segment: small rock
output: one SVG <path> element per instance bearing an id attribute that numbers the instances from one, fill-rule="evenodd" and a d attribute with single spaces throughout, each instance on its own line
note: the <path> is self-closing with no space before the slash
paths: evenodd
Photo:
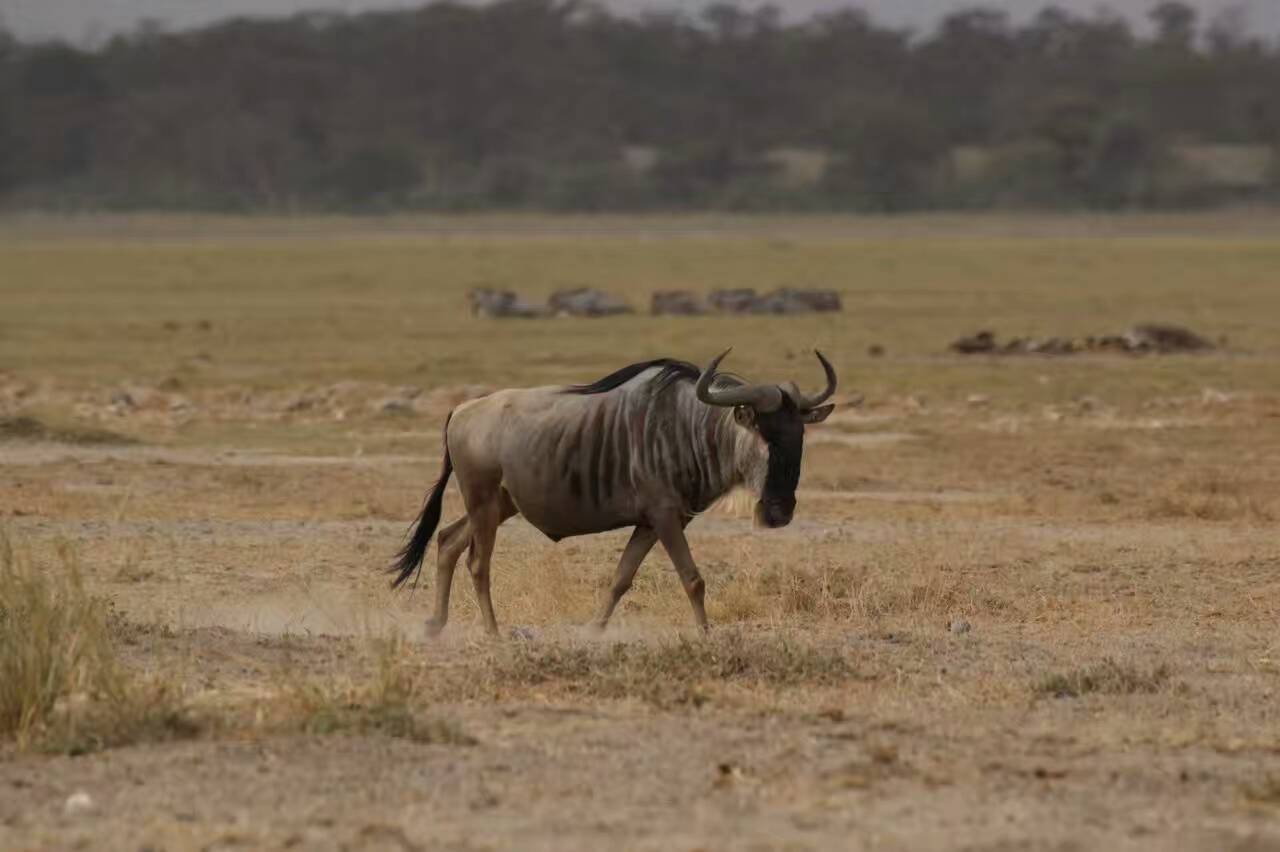
<path id="1" fill-rule="evenodd" d="M 1090 395 L 1086 395 L 1076 399 L 1076 405 L 1081 413 L 1088 413 L 1096 411 L 1102 408 L 1103 403 L 1098 397 Z"/>
<path id="2" fill-rule="evenodd" d="M 412 413 L 412 406 L 409 400 L 401 398 L 393 398 L 382 401 L 378 406 L 378 411 L 384 414 L 390 414 L 403 415 Z"/>
<path id="3" fill-rule="evenodd" d="M 951 351 L 961 354 L 977 354 L 994 352 L 996 348 L 996 340 L 994 332 L 987 330 L 983 330 L 973 335 L 960 338 L 952 342 L 949 347 Z"/>
<path id="4" fill-rule="evenodd" d="M 871 344 L 867 350 L 867 354 L 869 357 L 876 358 L 883 357 L 886 353 L 885 346 L 878 344 Z"/>
<path id="5" fill-rule="evenodd" d="M 1230 395 L 1212 388 L 1204 388 L 1201 393 L 1201 401 L 1202 405 L 1226 404 L 1232 400 Z"/>
<path id="6" fill-rule="evenodd" d="M 516 626 L 511 629 L 510 634 L 512 639 L 524 641 L 532 641 L 535 637 L 533 630 L 528 627 Z"/>
<path id="7" fill-rule="evenodd" d="M 287 413 L 295 413 L 305 411 L 312 408 L 316 404 L 316 400 L 312 397 L 304 394 L 300 394 L 283 401 L 282 410 Z"/>
<path id="8" fill-rule="evenodd" d="M 110 400 L 110 404 L 115 407 L 123 409 L 131 409 L 136 407 L 136 402 L 133 397 L 128 391 L 123 390 L 119 390 L 112 393 Z"/>
<path id="9" fill-rule="evenodd" d="M 971 630 L 971 626 L 969 622 L 962 618 L 954 618 L 949 622 L 948 627 L 949 632 L 957 635 L 967 633 Z"/>
<path id="10" fill-rule="evenodd" d="M 977 393 L 968 395 L 966 400 L 967 404 L 972 407 L 984 407 L 990 404 L 990 397 L 985 394 L 975 394 Z"/>
<path id="11" fill-rule="evenodd" d="M 64 805 L 64 812 L 69 815 L 75 815 L 85 813 L 94 809 L 94 802 L 91 796 L 85 791 L 77 791 L 68 797 Z"/>

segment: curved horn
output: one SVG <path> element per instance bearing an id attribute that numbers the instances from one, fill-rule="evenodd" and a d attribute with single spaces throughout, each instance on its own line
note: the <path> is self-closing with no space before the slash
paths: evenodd
<path id="1" fill-rule="evenodd" d="M 827 386 L 824 391 L 813 397 L 806 397 L 802 396 L 797 401 L 797 407 L 803 410 L 811 409 L 821 404 L 834 394 L 837 386 L 837 377 L 833 367 L 820 351 L 815 350 L 815 354 L 822 365 L 826 376 Z"/>
<path id="2" fill-rule="evenodd" d="M 745 385 L 737 387 L 713 390 L 711 386 L 715 378 L 718 365 L 730 353 L 731 347 L 712 360 L 704 370 L 699 378 L 696 387 L 697 399 L 710 406 L 729 407 L 740 405 L 750 405 L 760 412 L 769 412 L 777 410 L 781 406 L 782 393 L 777 387 L 765 385 Z"/>

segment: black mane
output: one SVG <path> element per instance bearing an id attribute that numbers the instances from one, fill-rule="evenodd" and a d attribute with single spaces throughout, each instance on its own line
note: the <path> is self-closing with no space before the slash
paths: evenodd
<path id="1" fill-rule="evenodd" d="M 701 370 L 691 363 L 669 358 L 660 358 L 649 361 L 636 363 L 622 368 L 590 384 L 570 386 L 563 392 L 581 395 L 592 395 L 608 392 L 624 384 L 648 369 L 658 367 L 662 370 L 654 379 L 655 388 L 661 389 L 673 382 L 682 379 L 695 380 L 701 375 Z"/>

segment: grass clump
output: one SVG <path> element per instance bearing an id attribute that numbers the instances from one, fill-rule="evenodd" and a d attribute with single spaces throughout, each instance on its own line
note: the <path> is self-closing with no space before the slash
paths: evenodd
<path id="1" fill-rule="evenodd" d="M 1241 791 L 1246 799 L 1252 803 L 1280 807 L 1280 774 L 1268 774 L 1260 780 L 1242 785 Z"/>
<path id="2" fill-rule="evenodd" d="M 1156 495 L 1147 512 L 1147 517 L 1154 520 L 1177 519 L 1193 519 L 1205 521 L 1239 521 L 1272 522 L 1277 517 L 1268 501 L 1268 483 L 1251 481 L 1234 473 L 1209 471 L 1171 481 Z"/>
<path id="3" fill-rule="evenodd" d="M 1110 658 L 1106 658 L 1098 663 L 1066 672 L 1053 674 L 1037 682 L 1033 688 L 1036 694 L 1057 698 L 1074 698 L 1093 693 L 1115 695 L 1156 693 L 1169 681 L 1170 669 L 1163 663 L 1149 670 L 1143 670 L 1131 664 L 1119 662 Z"/>
<path id="4" fill-rule="evenodd" d="M 422 703 L 421 683 L 414 670 L 402 661 L 403 642 L 399 637 L 375 643 L 377 671 L 375 676 L 367 681 L 346 683 L 306 681 L 293 684 L 284 695 L 284 718 L 281 727 L 294 727 L 307 734 L 326 735 L 341 733 L 378 734 L 429 744 L 473 745 L 477 741 L 452 723 L 442 719 L 422 717 L 414 708 Z"/>
<path id="5" fill-rule="evenodd" d="M 194 735 L 200 726 L 186 714 L 176 695 L 162 684 L 141 684 L 120 666 L 107 622 L 105 606 L 86 592 L 77 564 L 64 550 L 61 565 L 37 565 L 16 550 L 8 536 L 0 529 L 0 738 L 12 738 L 20 749 L 38 745 L 51 750 L 74 754 L 146 739 L 164 739 Z"/>

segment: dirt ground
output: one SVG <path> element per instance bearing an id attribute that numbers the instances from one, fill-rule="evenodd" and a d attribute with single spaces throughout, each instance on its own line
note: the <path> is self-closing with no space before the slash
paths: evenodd
<path id="1" fill-rule="evenodd" d="M 194 246 L 148 243 L 117 223 L 97 234 L 13 231 L 17 251 L 0 257 L 0 291 L 16 308 L 0 320 L 0 525 L 17 548 L 41 564 L 76 563 L 109 606 L 121 655 L 132 672 L 168 683 L 202 725 L 193 733 L 72 755 L 0 745 L 0 849 L 1077 849 L 1280 850 L 1280 326 L 1280 238 L 1271 234 L 1077 236 L 1069 250 L 1041 233 L 1012 235 L 993 285 L 973 260 L 998 221 L 883 243 L 826 219 L 815 235 L 793 224 L 790 262 L 843 291 L 849 319 L 773 319 L 773 336 L 743 347 L 744 371 L 814 385 L 821 376 L 805 347 L 830 349 L 843 380 L 840 401 L 867 394 L 809 434 L 796 521 L 783 531 L 752 531 L 745 503 L 732 498 L 692 524 L 689 539 L 707 582 L 712 637 L 699 638 L 673 570 L 655 551 L 603 637 L 585 629 L 628 533 L 550 542 L 517 518 L 499 531 L 493 595 L 504 639 L 483 638 L 464 571 L 459 571 L 450 626 L 436 641 L 422 637 L 434 579 L 429 562 L 416 592 L 392 594 L 382 573 L 439 468 L 439 427 L 451 405 L 509 381 L 590 380 L 658 346 L 696 361 L 745 333 L 711 319 L 618 318 L 556 332 L 470 319 L 461 293 L 539 258 L 572 278 L 567 254 L 581 238 L 541 226 L 528 233 L 353 235 L 337 257 L 326 239 L 229 233 Z M 1096 328 L 1157 304 L 1162 285 L 1133 271 L 1178 268 L 1162 317 L 1243 341 L 1207 355 L 960 360 L 943 349 L 994 309 L 1010 324 Z M 769 252 L 755 225 L 741 234 L 591 236 L 629 293 L 670 283 L 651 255 L 711 285 Z M 366 685 L 392 676 L 412 685 L 409 711 L 434 727 L 408 736 L 343 721 Z M 380 263 L 395 269 L 418 249 L 441 262 L 424 292 L 403 272 L 402 303 L 358 283 Z M 237 274 L 266 260 L 299 299 L 296 308 L 236 289 Z M 387 318 L 408 303 L 425 311 L 413 364 L 443 362 L 439 372 L 403 371 L 402 330 Z M 837 261 L 868 255 L 898 283 L 866 295 Z M 272 714 L 299 695 L 316 696 L 306 725 L 279 727 Z M 1083 292 L 1062 280 L 1082 245 L 1097 247 Z M 1035 278 L 1036 298 L 1001 308 L 998 290 Z M 96 323 L 76 298 L 99 263 Z M 67 311 L 41 312 L 41 286 Z M 863 354 L 874 341 L 890 342 L 882 359 Z M 459 512 L 451 487 L 445 520 Z"/>

